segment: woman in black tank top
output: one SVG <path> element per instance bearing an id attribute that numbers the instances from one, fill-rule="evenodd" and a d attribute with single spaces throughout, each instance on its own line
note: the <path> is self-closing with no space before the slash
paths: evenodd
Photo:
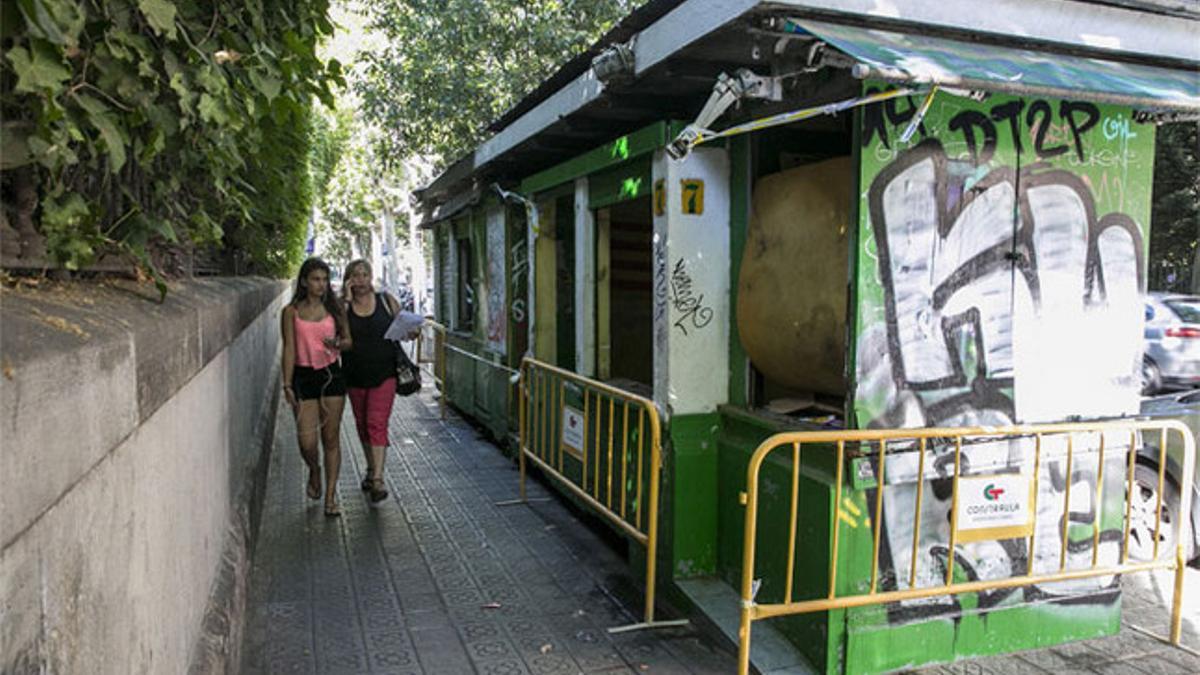
<path id="1" fill-rule="evenodd" d="M 354 350 L 343 353 L 343 372 L 359 437 L 363 447 L 369 473 L 361 484 L 373 504 L 388 497 L 383 470 L 388 438 L 388 425 L 396 390 L 394 346 L 383 337 L 400 306 L 388 293 L 376 293 L 373 287 L 371 266 L 364 260 L 355 260 L 347 266 L 343 279 L 350 333 L 354 343 Z"/>

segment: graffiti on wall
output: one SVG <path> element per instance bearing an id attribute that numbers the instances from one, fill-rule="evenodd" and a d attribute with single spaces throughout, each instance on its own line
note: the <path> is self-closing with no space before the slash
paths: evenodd
<path id="1" fill-rule="evenodd" d="M 903 154 L 875 177 L 868 198 L 886 319 L 883 334 L 890 374 L 899 398 L 907 392 L 919 419 L 938 424 L 1015 422 L 1018 379 L 1034 380 L 1028 386 L 1076 387 L 1070 377 L 1093 379 L 1098 367 L 1118 394 L 1135 392 L 1140 346 L 1138 327 L 1138 293 L 1143 284 L 1143 240 L 1137 224 L 1125 213 L 1098 214 L 1091 190 L 1075 173 L 1037 163 L 1018 169 L 1001 165 L 981 173 L 969 162 L 952 163 L 937 140 L 931 138 Z M 1052 330 L 1069 327 L 1077 319 L 1076 328 L 1110 328 L 1087 351 L 1087 364 L 1069 358 L 1068 367 L 1019 368 L 1013 341 L 1027 336 L 1054 353 L 1053 340 L 1069 337 Z M 903 407 L 873 421 L 887 426 L 912 421 Z M 1127 412 L 1100 400 L 1095 411 L 1071 410 L 1066 414 Z M 1040 416 L 1035 408 L 1032 415 L 1054 419 L 1056 410 Z M 1047 383 L 1048 374 L 1061 377 Z"/>
<path id="2" fill-rule="evenodd" d="M 1132 110 L 1086 102 L 1035 100 L 996 96 L 980 102 L 940 93 L 910 143 L 898 140 L 920 101 L 897 99 L 864 110 L 859 242 L 855 411 L 859 427 L 994 425 L 1116 415 L 1137 412 L 1141 347 L 1141 325 L 1154 129 L 1132 124 Z M 1071 482 L 1067 558 L 1090 561 L 1096 503 L 1097 445 L 1077 445 L 1071 476 L 1065 476 L 1065 461 L 1044 447 L 1033 569 L 1058 569 L 1065 487 Z M 925 466 L 939 478 L 927 480 L 918 542 L 917 585 L 927 585 L 946 572 L 953 448 L 933 448 Z M 885 558 L 894 587 L 907 587 L 911 566 L 917 463 L 916 453 L 899 453 L 888 468 L 889 486 L 885 491 Z M 955 551 L 955 564 L 967 578 L 999 578 L 1024 573 L 1031 555 L 1024 540 L 964 544 Z M 1002 473 L 1033 466 L 1031 442 L 1013 441 L 964 448 L 963 474 Z M 1025 598 L 1070 595 L 1104 588 L 1111 580 L 1090 580 L 978 596 L 978 607 L 987 608 L 1019 595 Z M 1101 559 L 1116 560 L 1120 518 L 1102 518 Z M 958 599 L 940 598 L 907 604 L 901 613 L 956 611 Z M 1121 496 L 1121 454 L 1108 446 L 1117 463 L 1105 467 L 1105 494 Z"/>
<path id="3" fill-rule="evenodd" d="M 505 249 L 505 223 L 503 209 L 490 209 L 486 216 L 487 268 L 486 272 L 487 288 L 487 323 L 486 336 L 490 348 L 499 351 L 504 351 L 506 347 L 507 324 L 506 295 L 505 260 L 503 253 Z"/>
<path id="4" fill-rule="evenodd" d="M 510 249 L 511 291 L 511 302 L 509 310 L 512 321 L 517 324 L 524 324 L 526 317 L 526 306 L 525 291 L 528 281 L 529 265 L 528 246 L 525 236 L 516 236 Z"/>
<path id="5" fill-rule="evenodd" d="M 670 284 L 670 272 L 667 260 L 667 252 L 666 239 L 655 233 L 653 242 L 654 296 L 654 314 L 655 326 L 665 320 L 671 293 Z"/>
<path id="6" fill-rule="evenodd" d="M 712 322 L 714 311 L 705 302 L 703 293 L 697 292 L 691 275 L 688 271 L 685 259 L 681 257 L 676 262 L 671 271 L 669 285 L 670 305 L 679 316 L 672 324 L 686 337 L 689 333 L 689 327 L 693 332 L 704 328 Z"/>

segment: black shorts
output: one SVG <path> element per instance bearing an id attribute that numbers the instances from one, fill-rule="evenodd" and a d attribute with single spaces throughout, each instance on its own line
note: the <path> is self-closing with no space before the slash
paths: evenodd
<path id="1" fill-rule="evenodd" d="M 344 396 L 346 392 L 346 386 L 340 364 L 336 362 L 326 367 L 318 369 L 295 365 L 293 372 L 292 384 L 297 400 L 311 400 L 323 397 L 331 397 Z"/>

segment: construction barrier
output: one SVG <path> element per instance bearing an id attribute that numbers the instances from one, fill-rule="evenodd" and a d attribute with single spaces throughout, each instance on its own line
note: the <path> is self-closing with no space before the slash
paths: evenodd
<path id="1" fill-rule="evenodd" d="M 688 623 L 684 621 L 655 622 L 654 616 L 660 477 L 662 462 L 660 417 L 651 400 L 528 357 L 522 363 L 518 387 L 520 498 L 516 503 L 526 503 L 527 461 L 532 463 L 644 548 L 646 552 L 644 622 L 610 629 L 615 632 Z"/>
<path id="2" fill-rule="evenodd" d="M 1162 569 L 1175 571 L 1174 596 L 1168 641 L 1179 646 L 1185 560 L 1186 517 L 1177 518 L 1174 554 L 1160 557 L 1159 545 L 1169 433 L 1179 434 L 1183 457 L 1173 457 L 1182 467 L 1179 514 L 1189 514 L 1195 463 L 1195 441 L 1185 425 L 1171 420 L 960 428 L 819 431 L 775 434 L 757 448 L 748 465 L 746 489 L 740 496 L 745 512 L 739 641 L 739 674 L 749 673 L 752 622 L 768 618 L 1063 581 Z M 919 540 L 924 485 L 927 475 L 926 455 L 947 457 L 953 455 L 953 473 L 932 472 L 929 479 L 952 479 L 952 502 L 947 551 L 954 552 L 965 542 L 1024 538 L 1029 544 L 1025 575 L 972 581 L 954 582 L 955 554 L 945 555 L 945 574 L 923 575 L 936 583 L 918 584 Z M 1065 476 L 1072 476 L 1072 463 L 1095 453 L 1099 476 L 1095 487 L 1090 565 L 1069 566 L 1067 552 L 1071 480 L 1066 481 L 1062 509 L 1051 512 L 1057 519 L 1041 528 L 1062 536 L 1057 560 L 1035 557 L 1038 528 L 1038 482 L 1045 454 L 1053 454 L 1046 462 L 1065 463 Z M 780 448 L 791 448 L 790 516 L 788 530 L 781 533 L 787 540 L 786 572 L 782 602 L 758 604 L 755 600 L 758 588 L 755 573 L 760 469 L 770 453 Z M 871 523 L 874 529 L 869 584 L 838 586 L 839 535 L 843 518 L 843 483 L 848 452 L 860 464 L 868 461 L 876 489 Z M 879 566 L 885 490 L 896 487 L 887 483 L 888 463 L 906 454 L 909 464 L 917 452 L 911 564 L 906 576 L 899 568 L 886 584 L 897 588 L 881 591 Z M 801 454 L 804 450 L 820 453 L 836 452 L 831 541 L 797 542 Z M 1158 498 L 1152 556 L 1147 561 L 1131 561 L 1129 547 L 1135 459 L 1140 442 L 1148 434 L 1158 435 Z M 1115 560 L 1100 565 L 1100 538 L 1106 450 L 1126 453 L 1117 466 L 1129 465 L 1124 501 L 1123 541 Z M 793 600 L 796 550 L 829 545 L 831 550 L 827 596 L 820 598 Z M 997 525 L 980 524 L 981 507 L 968 501 L 967 508 L 959 508 L 982 485 L 985 500 L 1001 483 L 1027 501 L 1023 516 L 997 520 Z M 992 475 L 981 474 L 975 465 L 963 476 L 964 444 L 969 450 L 983 448 L 988 444 L 1006 443 L 1021 460 Z M 964 485 L 970 485 L 971 495 L 964 497 Z"/>

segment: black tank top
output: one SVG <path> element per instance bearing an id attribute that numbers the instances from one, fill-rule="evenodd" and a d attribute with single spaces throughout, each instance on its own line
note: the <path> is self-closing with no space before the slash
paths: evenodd
<path id="1" fill-rule="evenodd" d="M 369 388 L 378 386 L 386 379 L 395 375 L 394 345 L 383 337 L 392 320 L 384 304 L 386 300 L 382 295 L 376 294 L 375 312 L 367 317 L 359 317 L 350 307 L 348 313 L 350 330 L 353 343 L 352 349 L 342 354 L 343 370 L 348 387 Z"/>

